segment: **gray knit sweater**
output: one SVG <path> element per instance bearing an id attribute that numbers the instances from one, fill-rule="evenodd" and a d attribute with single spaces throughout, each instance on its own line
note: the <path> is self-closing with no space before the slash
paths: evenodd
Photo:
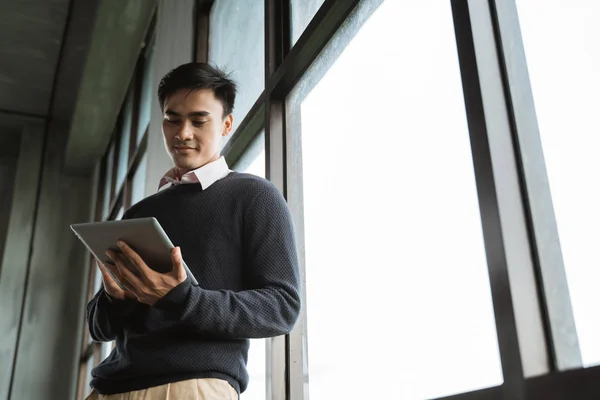
<path id="1" fill-rule="evenodd" d="M 301 308 L 297 251 L 291 217 L 285 199 L 270 182 L 252 175 L 232 172 L 205 190 L 198 184 L 177 185 L 144 199 L 126 212 L 124 218 L 155 217 L 176 246 L 180 246 L 186 263 L 199 282 L 199 286 L 192 286 L 189 278 L 151 307 L 132 300 L 113 300 L 101 289 L 87 305 L 87 318 L 92 338 L 96 341 L 116 341 L 116 347 L 107 359 L 92 371 L 92 387 L 102 394 L 121 393 L 193 378 L 213 377 L 228 380 L 240 394 L 248 385 L 246 365 L 250 338 L 272 337 L 290 332 Z"/>

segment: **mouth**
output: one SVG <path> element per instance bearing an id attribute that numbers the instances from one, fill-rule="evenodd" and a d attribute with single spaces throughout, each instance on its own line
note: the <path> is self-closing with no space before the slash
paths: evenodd
<path id="1" fill-rule="evenodd" d="M 197 150 L 196 149 L 192 147 L 189 147 L 178 146 L 174 147 L 175 152 L 179 154 L 187 154 Z"/>

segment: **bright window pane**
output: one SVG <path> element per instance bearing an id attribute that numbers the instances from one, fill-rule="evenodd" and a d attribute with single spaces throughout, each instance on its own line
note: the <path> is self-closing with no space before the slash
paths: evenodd
<path id="1" fill-rule="evenodd" d="M 517 0 L 517 5 L 548 176 L 568 283 L 583 362 L 587 366 L 600 364 L 600 317 L 598 313 L 600 272 L 600 257 L 597 250 L 600 246 L 600 234 L 598 230 L 600 223 L 600 156 L 600 121 L 598 117 L 600 106 L 600 2 L 593 0 L 545 1 L 543 7 L 535 0 Z"/>
<path id="2" fill-rule="evenodd" d="M 122 207 L 121 207 L 118 212 L 116 216 L 115 215 L 115 220 L 121 220 L 122 217 L 124 213 L 125 209 Z"/>
<path id="3" fill-rule="evenodd" d="M 265 158 L 265 135 L 263 130 L 251 143 L 234 166 L 233 169 L 237 171 L 253 174 L 264 178 L 266 173 Z"/>
<path id="4" fill-rule="evenodd" d="M 291 11 L 292 33 L 292 43 L 295 43 L 304 31 L 324 1 L 325 0 L 291 0 Z"/>
<path id="5" fill-rule="evenodd" d="M 210 27 L 209 60 L 221 68 L 232 73 L 232 78 L 238 82 L 238 93 L 233 113 L 234 121 L 234 129 L 239 125 L 264 89 L 264 1 L 218 0 L 213 6 L 210 17 Z M 227 141 L 230 136 L 223 139 L 223 146 Z"/>
<path id="6" fill-rule="evenodd" d="M 291 165 L 302 165 L 301 174 L 292 172 L 291 186 L 302 184 L 302 190 L 291 189 L 297 195 L 303 191 L 309 400 L 342 399 L 428 399 L 499 385 L 503 382 L 467 124 L 449 1 L 434 0 L 406 1 L 375 1 L 363 0 L 287 100 L 292 147 L 288 155 Z M 394 45 L 380 47 L 394 37 Z"/>
<path id="7" fill-rule="evenodd" d="M 251 339 L 247 367 L 250 378 L 248 388 L 241 396 L 241 400 L 266 400 L 266 354 L 265 339 Z M 232 168 L 235 171 L 253 174 L 264 178 L 265 174 L 265 160 L 264 137 L 264 131 L 257 138 L 253 140 L 248 148 Z"/>
<path id="8" fill-rule="evenodd" d="M 114 341 L 112 342 L 105 342 L 101 343 L 101 353 L 100 358 L 101 356 L 101 361 L 105 360 L 110 354 L 112 350 Z"/>

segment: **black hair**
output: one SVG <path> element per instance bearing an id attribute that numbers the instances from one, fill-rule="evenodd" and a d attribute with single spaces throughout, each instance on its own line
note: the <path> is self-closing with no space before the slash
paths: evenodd
<path id="1" fill-rule="evenodd" d="M 223 118 L 232 113 L 234 106 L 237 89 L 237 83 L 232 80 L 229 74 L 218 68 L 207 63 L 188 63 L 179 66 L 169 72 L 163 77 L 158 86 L 158 97 L 161 110 L 164 110 L 165 100 L 179 90 L 184 89 L 194 90 L 209 89 L 213 91 L 216 98 L 222 103 L 223 109 Z"/>

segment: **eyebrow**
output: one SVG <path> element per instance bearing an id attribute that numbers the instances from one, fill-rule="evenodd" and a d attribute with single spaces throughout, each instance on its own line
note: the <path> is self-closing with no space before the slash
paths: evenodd
<path id="1" fill-rule="evenodd" d="M 188 112 L 187 117 L 191 118 L 192 117 L 205 117 L 210 115 L 211 114 L 207 111 L 195 111 L 190 113 L 189 114 Z M 165 112 L 166 115 L 176 117 L 181 117 L 181 114 L 178 113 L 172 110 L 167 109 Z"/>

